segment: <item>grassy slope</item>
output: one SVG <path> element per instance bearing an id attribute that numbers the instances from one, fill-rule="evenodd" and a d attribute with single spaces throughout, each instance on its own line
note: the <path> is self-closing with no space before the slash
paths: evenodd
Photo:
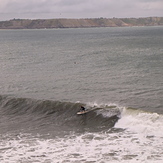
<path id="1" fill-rule="evenodd" d="M 145 18 L 115 18 L 109 19 L 105 18 L 85 19 L 38 19 L 34 20 L 24 19 L 15 19 L 7 21 L 1 21 L 0 24 L 0 29 L 32 29 L 51 28 L 73 28 L 92 27 L 115 27 L 134 26 L 150 26 L 163 25 L 163 17 L 149 17 Z"/>

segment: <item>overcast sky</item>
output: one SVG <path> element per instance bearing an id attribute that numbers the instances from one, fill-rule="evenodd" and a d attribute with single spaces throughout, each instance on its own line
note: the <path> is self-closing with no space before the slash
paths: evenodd
<path id="1" fill-rule="evenodd" d="M 42 19 L 57 18 L 98 18 L 100 17 L 107 18 L 118 17 L 116 18 L 144 17 L 148 17 L 155 16 L 162 17 L 163 15 L 163 0 L 0 0 L 0 20 L 7 20 L 16 18 L 16 19 L 20 18 L 21 19 L 39 19 L 44 18 Z"/>

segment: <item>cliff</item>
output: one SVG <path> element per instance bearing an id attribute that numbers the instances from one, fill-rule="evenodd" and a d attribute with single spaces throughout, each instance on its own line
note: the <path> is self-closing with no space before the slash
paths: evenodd
<path id="1" fill-rule="evenodd" d="M 82 19 L 38 19 L 34 20 L 24 19 L 15 19 L 7 21 L 0 21 L 0 29 L 33 29 L 52 28 L 78 28 L 97 27 L 116 27 L 135 26 L 156 26 L 163 25 L 163 17 L 148 17 L 146 18 L 111 18 L 113 19 L 102 18 Z"/>

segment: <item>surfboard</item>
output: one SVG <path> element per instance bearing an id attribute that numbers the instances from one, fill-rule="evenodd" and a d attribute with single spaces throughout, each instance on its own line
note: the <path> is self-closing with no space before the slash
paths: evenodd
<path id="1" fill-rule="evenodd" d="M 78 115 L 82 115 L 92 111 L 98 110 L 103 108 L 93 108 L 95 109 L 90 109 L 85 111 L 81 111 L 77 112 Z"/>
<path id="2" fill-rule="evenodd" d="M 81 111 L 77 112 L 78 115 L 87 114 L 85 113 L 89 112 L 89 110 L 85 111 Z"/>

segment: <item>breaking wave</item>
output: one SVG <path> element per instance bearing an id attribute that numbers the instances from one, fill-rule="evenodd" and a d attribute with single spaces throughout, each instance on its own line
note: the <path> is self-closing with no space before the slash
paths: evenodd
<path id="1" fill-rule="evenodd" d="M 67 134 L 74 132 L 84 133 L 85 132 L 96 132 L 107 131 L 113 127 L 125 129 L 130 128 L 130 130 L 144 132 L 150 133 L 157 132 L 157 134 L 159 130 L 158 126 L 161 127 L 162 119 L 162 115 L 155 113 L 150 113 L 144 112 L 138 109 L 121 107 L 114 104 L 110 104 L 82 103 L 78 102 L 74 103 L 70 102 L 66 102 L 47 100 L 40 100 L 25 98 L 15 98 L 7 96 L 0 96 L 0 123 L 1 133 L 12 132 L 18 132 L 37 133 L 46 134 L 48 133 L 54 136 L 59 136 Z M 90 111 L 86 114 L 82 115 L 77 115 L 81 105 L 83 105 Z"/>
<path id="2" fill-rule="evenodd" d="M 3 128 L 3 131 L 11 130 L 15 131 L 18 130 L 38 132 L 43 132 L 47 133 L 52 132 L 56 134 L 61 132 L 61 131 L 65 133 L 70 132 L 91 132 L 107 130 L 115 125 L 119 118 L 121 113 L 120 109 L 116 106 L 107 106 L 109 105 L 101 106 L 93 105 L 89 104 L 66 102 L 46 100 L 38 100 L 26 98 L 16 98 L 5 96 L 0 96 L 0 102 L 1 124 L 1 128 Z M 87 114 L 83 115 L 77 115 L 81 105 L 83 105 L 89 110 L 90 110 Z"/>

